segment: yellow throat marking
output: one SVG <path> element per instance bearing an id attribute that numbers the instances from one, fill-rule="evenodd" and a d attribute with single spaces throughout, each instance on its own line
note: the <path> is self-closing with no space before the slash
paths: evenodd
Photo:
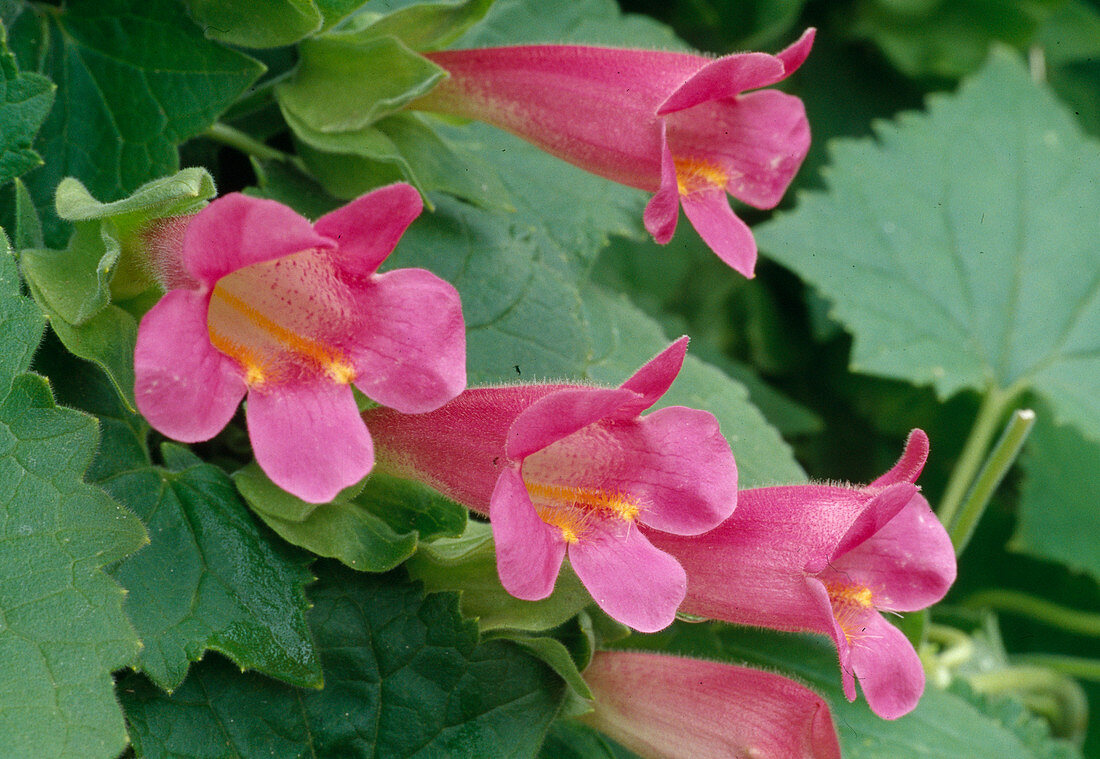
<path id="1" fill-rule="evenodd" d="M 638 514 L 641 507 L 635 498 L 621 493 L 594 488 L 573 487 L 525 481 L 525 485 L 540 518 L 546 523 L 559 528 L 565 543 L 576 543 L 586 533 L 593 521 L 601 517 L 610 517 L 632 522 Z"/>
<path id="2" fill-rule="evenodd" d="M 699 191 L 719 188 L 724 190 L 730 175 L 718 165 L 702 159 L 684 158 L 674 160 L 679 194 L 685 196 Z"/>

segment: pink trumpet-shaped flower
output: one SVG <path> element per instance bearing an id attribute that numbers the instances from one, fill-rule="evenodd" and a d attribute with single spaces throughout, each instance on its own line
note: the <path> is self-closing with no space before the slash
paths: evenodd
<path id="1" fill-rule="evenodd" d="M 675 231 L 680 205 L 706 243 L 726 264 L 751 278 L 758 250 L 750 230 L 731 210 L 726 192 L 756 208 L 769 209 L 778 203 L 809 150 L 810 132 L 801 100 L 774 90 L 749 91 L 775 84 L 793 73 L 809 54 L 815 31 L 809 28 L 797 42 L 775 56 L 762 53 L 735 54 L 715 59 L 692 54 L 565 45 L 542 45 L 432 52 L 425 55 L 449 73 L 449 78 L 408 107 L 460 115 L 502 128 L 577 166 L 620 183 L 655 193 L 644 213 L 645 226 L 658 243 L 667 243 Z"/>
<path id="2" fill-rule="evenodd" d="M 832 637 L 838 650 L 845 694 L 852 701 L 856 695 L 854 677 L 858 677 L 871 710 L 885 719 L 897 718 L 914 708 L 924 689 L 924 673 L 915 650 L 902 633 L 878 613 L 922 610 L 941 599 L 955 579 L 957 562 L 949 537 L 914 483 L 926 460 L 929 440 L 921 430 L 914 430 L 897 465 L 868 486 L 803 485 L 740 490 L 738 508 L 732 517 L 715 530 L 693 539 L 647 532 L 653 543 L 678 559 L 688 573 L 688 592 L 681 611 L 736 623 L 785 630 L 815 631 Z"/>
<path id="3" fill-rule="evenodd" d="M 653 547 L 638 526 L 679 534 L 698 534 L 717 527 L 732 511 L 736 502 L 736 466 L 730 448 L 711 413 L 682 407 L 668 407 L 642 417 L 638 414 L 652 406 L 674 381 L 685 355 L 687 339 L 683 337 L 640 369 L 619 388 L 560 385 L 534 385 L 470 389 L 435 412 L 410 417 L 379 408 L 364 414 L 378 442 L 380 464 L 391 471 L 424 481 L 446 495 L 490 517 L 496 546 L 498 573 L 506 590 L 520 599 L 537 600 L 550 595 L 566 554 L 582 583 L 608 615 L 640 631 L 653 632 L 670 624 L 686 590 L 684 572 L 674 559 Z"/>
<path id="4" fill-rule="evenodd" d="M 598 651 L 583 675 L 595 698 L 593 711 L 581 718 L 646 759 L 724 759 L 728 757 L 758 757 L 762 759 L 840 759 L 841 753 L 828 705 L 806 687 L 777 674 L 729 664 L 633 651 Z"/>
<path id="5" fill-rule="evenodd" d="M 159 251 L 178 255 L 178 261 L 154 262 L 169 291 L 141 320 L 135 352 L 136 405 L 154 428 L 178 441 L 193 442 L 210 439 L 226 425 L 247 393 L 247 427 L 258 463 L 276 484 L 306 501 L 324 502 L 368 474 L 374 459 L 372 441 L 354 400 L 351 383 L 376 402 L 410 413 L 433 410 L 457 395 L 465 385 L 465 334 L 459 298 L 453 287 L 424 269 L 401 269 L 379 274 L 375 271 L 422 208 L 419 194 L 408 184 L 395 184 L 374 191 L 312 223 L 280 203 L 232 193 L 213 202 L 187 222 L 180 251 Z"/>

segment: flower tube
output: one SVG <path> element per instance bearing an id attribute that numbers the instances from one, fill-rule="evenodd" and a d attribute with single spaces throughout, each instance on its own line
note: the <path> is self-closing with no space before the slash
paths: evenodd
<path id="1" fill-rule="evenodd" d="M 542 45 L 431 52 L 425 56 L 448 72 L 449 78 L 408 107 L 477 119 L 515 134 L 563 160 L 616 182 L 655 193 L 644 213 L 645 226 L 658 243 L 667 243 L 675 232 L 680 206 L 703 239 L 726 264 L 751 278 L 758 250 L 750 230 L 731 210 L 726 193 L 762 210 L 776 206 L 808 152 L 810 132 L 801 100 L 774 90 L 758 90 L 785 79 L 803 63 L 812 45 L 815 30 L 809 29 L 791 46 L 774 56 L 762 53 L 741 53 L 715 59 L 693 54 L 566 45 Z"/>
<path id="2" fill-rule="evenodd" d="M 667 390 L 679 371 L 688 341 L 683 337 L 641 368 L 619 388 L 566 385 L 524 385 L 470 389 L 437 411 L 420 415 L 404 415 L 378 408 L 364 414 L 379 447 L 379 465 L 396 474 L 421 480 L 460 503 L 490 517 L 496 547 L 498 572 L 503 586 L 518 599 L 537 600 L 550 595 L 565 555 L 592 597 L 612 617 L 640 631 L 653 632 L 670 624 L 684 595 L 685 576 L 678 562 L 654 547 L 638 527 L 692 536 L 714 528 L 731 513 L 736 502 L 736 464 L 714 416 L 705 411 L 673 406 L 640 417 Z"/>
<path id="3" fill-rule="evenodd" d="M 374 191 L 312 223 L 280 203 L 232 193 L 213 202 L 188 221 L 178 250 L 155 249 L 153 266 L 169 291 L 141 320 L 135 352 L 136 399 L 139 410 L 156 430 L 185 443 L 207 440 L 223 429 L 247 394 L 246 422 L 257 462 L 277 485 L 306 501 L 323 502 L 367 475 L 374 462 L 373 445 L 353 399 L 352 383 L 376 402 L 410 413 L 433 410 L 457 395 L 465 385 L 465 334 L 459 298 L 453 287 L 424 269 L 401 269 L 379 274 L 375 271 L 422 208 L 419 194 L 408 184 L 395 184 Z"/>
<path id="4" fill-rule="evenodd" d="M 924 689 L 924 673 L 915 650 L 902 633 L 878 613 L 922 610 L 941 599 L 955 579 L 956 563 L 951 541 L 914 483 L 926 460 L 929 440 L 921 430 L 913 430 L 899 463 L 868 486 L 803 485 L 740 490 L 737 511 L 717 529 L 693 539 L 647 532 L 653 544 L 677 558 L 688 573 L 688 591 L 681 611 L 734 623 L 793 631 L 812 631 L 830 636 L 837 646 L 845 693 L 850 701 L 856 697 L 855 682 L 858 678 L 871 709 L 882 718 L 894 719 L 915 707 Z"/>
<path id="5" fill-rule="evenodd" d="M 654 759 L 705 759 L 723 757 L 758 757 L 762 759 L 840 759 L 840 749 L 828 705 L 817 695 L 797 682 L 773 673 L 723 663 L 634 651 L 598 651 L 583 675 L 594 696 L 594 710 L 581 718 L 641 756 Z"/>

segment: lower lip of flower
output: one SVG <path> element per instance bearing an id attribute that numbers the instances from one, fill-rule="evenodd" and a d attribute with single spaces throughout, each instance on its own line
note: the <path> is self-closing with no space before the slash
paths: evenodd
<path id="1" fill-rule="evenodd" d="M 849 644 L 860 637 L 865 627 L 863 620 L 867 612 L 874 609 L 874 595 L 870 588 L 862 585 L 839 582 L 826 582 L 825 587 L 831 602 L 834 617 L 844 634 L 846 639 Z"/>
<path id="2" fill-rule="evenodd" d="M 729 179 L 729 174 L 719 166 L 705 159 L 689 158 L 676 158 L 674 160 L 679 194 L 683 196 L 689 195 L 695 192 L 725 187 Z"/>
<path id="3" fill-rule="evenodd" d="M 590 533 L 596 522 L 619 521 L 627 523 L 633 522 L 641 508 L 637 499 L 617 491 L 534 482 L 525 479 L 525 487 L 541 520 L 559 530 L 564 541 L 569 544 L 576 543 Z"/>

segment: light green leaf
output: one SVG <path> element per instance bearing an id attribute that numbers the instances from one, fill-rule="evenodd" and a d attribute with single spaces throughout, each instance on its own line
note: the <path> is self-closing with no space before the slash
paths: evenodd
<path id="1" fill-rule="evenodd" d="M 1013 722 L 1002 721 L 1004 711 L 1000 709 L 987 713 L 966 697 L 929 685 L 914 712 L 891 722 L 873 715 L 862 696 L 850 704 L 842 693 L 834 645 L 824 637 L 737 628 L 718 623 L 680 624 L 652 636 L 632 636 L 620 644 L 620 648 L 643 649 L 726 661 L 734 664 L 761 667 L 799 680 L 823 696 L 829 703 L 845 759 L 938 759 L 942 757 L 961 759 L 1072 759 L 1078 754 L 1067 745 L 1033 732 L 1035 718 L 1026 718 L 1019 709 Z"/>
<path id="2" fill-rule="evenodd" d="M 151 178 L 178 170 L 177 144 L 205 130 L 263 71 L 261 63 L 206 39 L 176 0 L 74 0 L 50 11 L 27 5 L 45 18 L 49 40 L 43 72 L 59 85 L 56 104 L 42 128 L 35 148 L 50 158 L 48 164 L 27 177 L 28 186 L 44 219 L 47 245 L 60 248 L 67 231 L 51 210 L 55 187 L 65 175 L 79 179 L 93 196 L 107 201 L 125 197 Z"/>
<path id="3" fill-rule="evenodd" d="M 309 592 L 315 605 L 309 616 L 324 667 L 326 687 L 323 691 L 298 690 L 237 669 L 212 656 L 195 667 L 184 685 L 170 698 L 139 677 L 124 679 L 119 688 L 139 757 L 198 756 L 263 756 L 284 759 L 308 756 L 324 759 L 364 756 L 398 759 L 454 756 L 486 759 L 534 757 L 561 700 L 564 685 L 548 666 L 506 641 L 477 642 L 476 627 L 460 618 L 454 594 L 424 595 L 400 573 L 366 575 L 328 564 L 318 566 L 319 581 Z"/>
<path id="4" fill-rule="evenodd" d="M 251 48 L 277 47 L 291 44 L 319 30 L 323 23 L 322 13 L 312 0 L 186 0 L 191 16 L 202 28 L 208 38 L 232 45 Z"/>
<path id="5" fill-rule="evenodd" d="M 495 551 L 490 528 L 485 522 L 470 521 L 464 534 L 456 539 L 442 539 L 423 547 L 405 564 L 411 576 L 423 582 L 428 591 L 460 591 L 460 608 L 463 616 L 475 619 L 482 631 L 499 629 L 545 631 L 561 625 L 591 603 L 592 599 L 567 563 L 559 574 L 553 593 L 545 599 L 538 601 L 527 601 L 515 598 L 504 589 L 497 573 Z"/>
<path id="6" fill-rule="evenodd" d="M 385 36 L 391 36 L 400 40 L 410 48 L 419 51 L 436 50 L 446 47 L 484 17 L 495 0 L 451 0 L 447 2 L 415 3 L 375 18 L 360 16 L 365 21 L 348 32 L 348 36 L 362 41 Z"/>
<path id="7" fill-rule="evenodd" d="M 927 114 L 910 114 L 877 128 L 878 140 L 838 141 L 828 176 L 830 191 L 801 196 L 796 210 L 755 230 L 763 251 L 792 268 L 834 302 L 834 313 L 855 335 L 851 365 L 855 370 L 934 386 L 942 398 L 965 388 L 1033 389 L 1052 405 L 1057 421 L 1069 421 L 1091 439 L 1100 439 L 1100 258 L 1095 254 L 1100 225 L 1094 179 L 1100 174 L 1100 148 L 1082 136 L 1071 115 L 1044 89 L 1033 84 L 1019 60 L 1002 51 L 955 95 L 931 99 Z"/>
<path id="8" fill-rule="evenodd" d="M 42 159 L 31 147 L 34 138 L 53 103 L 56 87 L 49 79 L 38 74 L 19 72 L 14 54 L 8 52 L 6 31 L 0 23 L 0 186 L 42 163 Z"/>
<path id="9" fill-rule="evenodd" d="M 1021 491 L 1017 527 L 1009 547 L 1062 563 L 1100 579 L 1100 557 L 1096 538 L 1100 530 L 1100 443 L 1084 439 L 1070 424 L 1055 424 L 1045 409 L 1040 408 L 1035 426 L 1028 441 L 1023 466 L 1025 475 Z"/>
<path id="10" fill-rule="evenodd" d="M 331 502 L 323 504 L 308 503 L 280 490 L 254 462 L 232 476 L 244 500 L 266 523 L 285 540 L 322 556 L 335 558 L 354 569 L 371 572 L 383 572 L 394 568 L 415 552 L 419 541 L 461 534 L 465 526 L 466 510 L 417 484 L 376 473 L 372 474 L 363 488 L 350 488 Z"/>
<path id="11" fill-rule="evenodd" d="M 565 645 L 555 638 L 545 636 L 533 637 L 515 634 L 499 635 L 500 639 L 508 640 L 525 649 L 551 667 L 566 683 L 579 698 L 590 700 L 594 697 L 583 679 L 577 666 Z"/>
<path id="12" fill-rule="evenodd" d="M 311 129 L 322 132 L 342 132 L 361 129 L 398 110 L 412 100 L 430 90 L 446 74 L 441 68 L 415 53 L 395 38 L 387 37 L 361 42 L 332 33 L 303 43 L 300 47 L 301 61 L 292 79 L 276 87 L 276 96 L 283 109 L 292 113 Z"/>
<path id="13" fill-rule="evenodd" d="M 14 262 L 4 240 L 0 258 L 0 393 L 0 580 L 0 742 L 9 756 L 113 759 L 128 742 L 122 717 L 113 695 L 111 671 L 129 664 L 141 644 L 122 611 L 124 592 L 102 569 L 131 553 L 148 540 L 138 519 L 81 478 L 99 441 L 94 420 L 81 413 L 57 408 L 45 379 L 23 373 L 42 333 L 43 317 L 29 300 L 21 296 Z"/>

